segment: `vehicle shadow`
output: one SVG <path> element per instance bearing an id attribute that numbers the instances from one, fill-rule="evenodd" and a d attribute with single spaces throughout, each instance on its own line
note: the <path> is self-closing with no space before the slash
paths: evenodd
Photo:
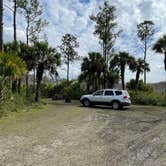
<path id="1" fill-rule="evenodd" d="M 78 106 L 81 107 L 89 109 L 89 108 L 101 110 L 101 109 L 104 110 L 117 111 L 127 111 L 130 109 L 127 107 L 116 110 L 113 109 L 112 106 L 104 106 L 96 105 L 88 107 L 84 107 L 83 105 Z"/>

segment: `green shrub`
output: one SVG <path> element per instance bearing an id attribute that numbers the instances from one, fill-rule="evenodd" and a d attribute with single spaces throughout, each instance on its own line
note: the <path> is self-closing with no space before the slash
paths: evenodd
<path id="1" fill-rule="evenodd" d="M 135 91 L 134 91 L 130 91 L 130 93 L 129 91 L 130 95 L 132 103 L 133 104 L 148 105 L 155 105 L 162 106 L 166 106 L 166 102 L 164 94 L 160 94 L 152 92 Z"/>
<path id="2" fill-rule="evenodd" d="M 31 107 L 34 103 L 34 97 L 33 95 L 27 98 L 24 95 L 20 94 L 21 95 L 17 94 L 11 94 L 10 98 L 8 99 L 4 102 L 0 104 L 0 117 L 4 116 L 12 112 L 18 112 L 24 110 L 28 110 L 29 108 L 30 105 Z"/>
<path id="3" fill-rule="evenodd" d="M 144 83 L 143 80 L 139 80 L 137 87 L 137 90 L 147 92 L 152 92 L 153 90 L 153 88 L 149 85 Z M 136 80 L 135 79 L 131 79 L 126 85 L 127 89 L 130 90 L 136 90 Z"/>
<path id="4" fill-rule="evenodd" d="M 86 92 L 79 86 L 81 85 L 77 82 L 70 81 L 67 85 L 67 82 L 66 81 L 62 81 L 61 83 L 56 85 L 52 84 L 42 84 L 40 88 L 41 89 L 41 93 L 43 97 L 53 98 L 55 95 L 60 94 L 63 96 L 67 97 L 71 97 L 70 98 L 75 100 L 80 99 L 81 95 L 82 95 Z"/>

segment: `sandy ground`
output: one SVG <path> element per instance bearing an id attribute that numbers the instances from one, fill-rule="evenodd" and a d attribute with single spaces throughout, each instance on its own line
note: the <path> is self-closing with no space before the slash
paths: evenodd
<path id="1" fill-rule="evenodd" d="M 0 166 L 166 166 L 166 108 L 137 106 L 132 106 L 131 108 L 120 111 L 114 111 L 107 107 L 86 108 L 80 107 L 79 103 L 65 104 L 61 102 L 48 104 L 39 111 L 26 112 L 18 115 L 0 120 Z"/>

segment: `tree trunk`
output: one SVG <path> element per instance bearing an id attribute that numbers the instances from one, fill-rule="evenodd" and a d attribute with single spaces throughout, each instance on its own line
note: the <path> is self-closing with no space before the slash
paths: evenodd
<path id="1" fill-rule="evenodd" d="M 15 45 L 16 45 L 17 40 L 16 37 L 16 13 L 17 7 L 16 0 L 13 0 L 14 5 L 13 8 L 13 37 Z M 17 79 L 14 79 L 12 82 L 12 91 L 14 94 L 17 90 Z"/>
<path id="2" fill-rule="evenodd" d="M 34 73 L 33 84 L 34 88 L 35 87 L 36 79 L 36 69 L 35 68 L 33 69 Z"/>
<path id="3" fill-rule="evenodd" d="M 105 63 L 106 64 L 107 63 L 106 60 L 106 50 L 104 40 L 103 42 L 103 55 Z M 104 71 L 103 78 L 104 76 L 103 85 L 104 90 L 106 87 L 106 71 L 105 73 Z M 107 64 L 106 66 L 106 70 L 107 72 Z"/>
<path id="4" fill-rule="evenodd" d="M 0 53 L 3 49 L 3 0 L 0 0 Z"/>
<path id="5" fill-rule="evenodd" d="M 28 28 L 26 28 L 26 41 L 27 47 L 29 44 L 29 39 L 28 32 Z"/>
<path id="6" fill-rule="evenodd" d="M 26 87 L 26 97 L 30 96 L 29 95 L 29 74 L 27 70 L 26 79 L 25 77 Z"/>
<path id="7" fill-rule="evenodd" d="M 14 5 L 13 16 L 13 29 L 14 35 L 13 33 L 14 37 L 13 35 L 14 38 L 15 43 L 17 41 L 16 36 L 16 19 L 17 5 L 16 0 L 13 0 Z"/>
<path id="8" fill-rule="evenodd" d="M 35 101 L 38 102 L 39 100 L 39 99 L 40 85 L 42 80 L 44 69 L 44 64 L 43 63 L 39 64 L 37 68 L 36 79 L 37 79 L 36 90 Z"/>
<path id="9" fill-rule="evenodd" d="M 136 86 L 135 88 L 137 91 L 138 87 L 139 78 L 140 76 L 140 72 L 138 70 L 136 73 Z"/>
<path id="10" fill-rule="evenodd" d="M 147 53 L 147 40 L 145 36 L 145 44 L 144 57 L 144 82 L 146 85 L 146 71 L 145 66 Z"/>
<path id="11" fill-rule="evenodd" d="M 21 78 L 19 78 L 18 80 L 17 91 L 18 89 L 18 94 L 20 94 L 21 90 Z"/>
<path id="12" fill-rule="evenodd" d="M 14 79 L 12 82 L 12 91 L 14 94 L 17 90 L 17 79 Z"/>
<path id="13" fill-rule="evenodd" d="M 165 68 L 165 72 L 166 70 L 166 50 L 165 52 L 164 62 Z"/>
<path id="14" fill-rule="evenodd" d="M 27 18 L 28 20 L 27 21 L 26 34 L 26 41 L 27 47 L 29 44 L 29 25 L 30 27 L 29 23 L 30 25 L 29 18 Z"/>
<path id="15" fill-rule="evenodd" d="M 26 81 L 25 85 L 26 83 L 26 97 L 30 96 L 29 95 L 29 73 L 27 70 L 26 78 L 25 83 Z M 29 44 L 29 21 L 27 22 L 26 33 L 26 43 L 28 47 Z"/>
<path id="16" fill-rule="evenodd" d="M 67 82 L 69 82 L 69 55 L 68 55 L 67 68 Z"/>
<path id="17" fill-rule="evenodd" d="M 39 80 L 38 79 L 36 86 L 36 92 L 35 101 L 38 102 L 39 101 L 39 97 L 40 85 L 41 81 Z"/>
<path id="18" fill-rule="evenodd" d="M 121 66 L 121 78 L 122 88 L 124 91 L 125 87 L 124 75 L 125 73 L 125 67 L 123 66 Z"/>

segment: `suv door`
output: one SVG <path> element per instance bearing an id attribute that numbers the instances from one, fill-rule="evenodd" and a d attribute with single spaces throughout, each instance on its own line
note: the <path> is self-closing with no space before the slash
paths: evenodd
<path id="1" fill-rule="evenodd" d="M 109 103 L 113 100 L 115 96 L 114 95 L 114 91 L 110 90 L 105 90 L 105 91 L 104 95 L 103 100 L 105 103 Z"/>
<path id="2" fill-rule="evenodd" d="M 103 102 L 103 96 L 104 90 L 100 90 L 98 91 L 97 91 L 93 93 L 93 97 L 91 99 L 92 102 L 99 103 L 99 104 Z"/>

